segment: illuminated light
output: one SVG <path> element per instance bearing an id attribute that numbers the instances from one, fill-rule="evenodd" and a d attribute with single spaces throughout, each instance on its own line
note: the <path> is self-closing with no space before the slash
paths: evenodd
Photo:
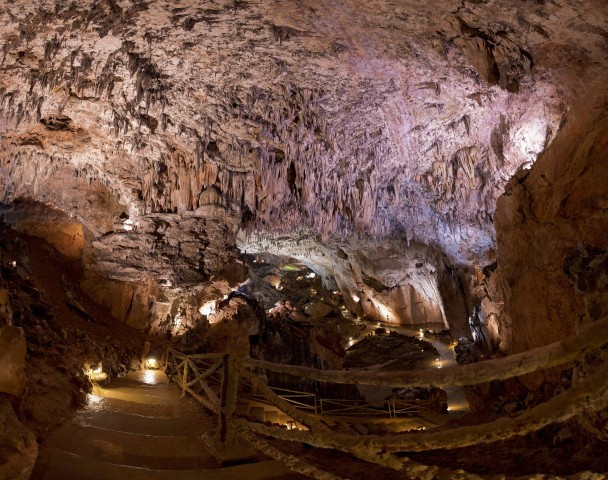
<path id="1" fill-rule="evenodd" d="M 385 319 L 388 321 L 394 320 L 394 317 L 392 311 L 384 305 L 378 302 L 375 302 L 375 305 L 379 312 L 381 316 L 381 318 Z"/>
<path id="2" fill-rule="evenodd" d="M 292 272 L 301 270 L 296 266 L 294 265 L 285 265 L 280 268 L 280 269 L 284 271 L 290 271 Z"/>
<path id="3" fill-rule="evenodd" d="M 100 363 L 98 367 L 94 369 L 90 369 L 88 372 L 89 379 L 93 382 L 98 382 L 106 380 L 108 376 L 107 373 L 103 372 L 102 364 Z"/>
<path id="4" fill-rule="evenodd" d="M 357 303 L 360 301 L 360 297 L 355 294 L 351 294 L 351 296 L 354 302 Z"/>
<path id="5" fill-rule="evenodd" d="M 423 329 L 419 329 L 419 336 L 420 338 L 424 338 L 424 333 Z"/>
<path id="6" fill-rule="evenodd" d="M 181 324 L 181 312 L 178 312 L 174 319 L 174 323 L 176 326 L 180 326 Z"/>
<path id="7" fill-rule="evenodd" d="M 125 231 L 132 231 L 134 228 L 133 221 L 130 219 L 126 219 L 123 224 L 123 227 Z"/>
<path id="8" fill-rule="evenodd" d="M 209 316 L 215 313 L 216 309 L 216 302 L 217 301 L 214 300 L 207 302 L 199 308 L 199 312 L 200 314 L 205 316 Z"/>
<path id="9" fill-rule="evenodd" d="M 158 360 L 155 358 L 154 358 L 151 357 L 146 360 L 146 368 L 151 369 L 156 369 L 159 367 Z"/>
<path id="10" fill-rule="evenodd" d="M 157 383 L 157 378 L 156 374 L 154 370 L 145 370 L 144 372 L 143 379 L 142 379 L 144 383 L 153 385 Z"/>
<path id="11" fill-rule="evenodd" d="M 11 266 L 12 264 L 13 269 L 14 268 L 17 266 L 17 262 L 16 261 L 12 261 Z"/>
<path id="12" fill-rule="evenodd" d="M 93 394 L 87 394 L 87 404 L 91 405 L 95 405 L 101 403 L 103 399 L 101 396 Z"/>
<path id="13" fill-rule="evenodd" d="M 312 272 L 308 274 L 307 273 L 306 278 L 310 278 L 311 279 L 316 277 L 316 274 L 313 272 Z"/>

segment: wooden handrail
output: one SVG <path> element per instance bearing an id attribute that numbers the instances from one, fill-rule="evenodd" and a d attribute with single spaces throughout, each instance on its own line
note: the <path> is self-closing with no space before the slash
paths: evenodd
<path id="1" fill-rule="evenodd" d="M 367 447 L 395 451 L 422 451 L 447 448 L 452 449 L 502 440 L 515 436 L 520 436 L 540 429 L 554 422 L 567 420 L 587 407 L 605 408 L 608 404 L 608 367 L 604 367 L 566 391 L 546 402 L 530 409 L 516 417 L 502 417 L 492 422 L 478 425 L 459 427 L 434 432 L 408 433 L 389 435 L 350 435 L 332 432 L 328 435 L 324 432 L 288 430 L 268 426 L 256 432 L 287 440 L 301 442 L 325 448 Z"/>
<path id="2" fill-rule="evenodd" d="M 440 369 L 434 368 L 418 370 L 384 372 L 365 370 L 350 371 L 340 370 L 321 370 L 307 367 L 279 364 L 261 360 L 250 359 L 243 361 L 246 366 L 268 370 L 277 373 L 287 374 L 312 380 L 344 384 L 360 384 L 397 387 L 408 387 L 417 386 L 430 388 L 435 387 L 475 385 L 496 380 L 503 380 L 568 363 L 574 360 L 586 352 L 599 348 L 608 343 L 608 317 L 583 327 L 579 335 L 535 349 L 501 358 L 463 365 L 455 365 Z"/>
<path id="3" fill-rule="evenodd" d="M 396 457 L 393 453 L 458 448 L 505 439 L 538 430 L 553 422 L 565 421 L 588 407 L 607 408 L 608 401 L 608 365 L 602 364 L 595 373 L 583 379 L 566 391 L 516 417 L 503 417 L 487 424 L 458 427 L 446 430 L 388 435 L 353 435 L 331 431 L 321 417 L 302 411 L 275 392 L 251 370 L 262 369 L 318 381 L 346 384 L 363 384 L 398 387 L 419 386 L 428 387 L 472 385 L 497 380 L 503 380 L 571 362 L 583 354 L 608 344 L 608 317 L 584 326 L 576 336 L 525 352 L 498 359 L 460 366 L 396 372 L 321 370 L 297 366 L 277 364 L 259 360 L 237 358 L 231 355 L 219 353 L 187 355 L 168 349 L 166 370 L 171 362 L 173 377 L 184 394 L 188 393 L 218 415 L 218 435 L 221 442 L 229 442 L 237 429 L 249 432 L 245 437 L 252 441 L 258 435 L 265 435 L 285 440 L 302 442 L 322 448 L 334 448 L 385 466 L 411 472 L 434 474 L 445 469 L 417 464 L 406 459 Z M 270 403 L 310 430 L 289 430 L 248 422 L 235 418 L 239 382 L 248 383 Z M 221 373 L 220 398 L 205 381 L 216 373 Z M 202 373 L 196 365 L 198 360 L 216 360 Z M 478 476 L 459 472 L 454 478 L 482 479 Z M 191 388 L 198 382 L 208 399 Z M 317 472 L 318 479 L 324 477 Z"/>

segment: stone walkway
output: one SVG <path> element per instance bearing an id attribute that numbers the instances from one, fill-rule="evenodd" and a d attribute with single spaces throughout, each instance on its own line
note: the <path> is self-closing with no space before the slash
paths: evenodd
<path id="1" fill-rule="evenodd" d="M 388 332 L 393 331 L 400 334 L 424 339 L 435 347 L 439 354 L 438 361 L 432 363 L 429 367 L 433 367 L 442 368 L 456 364 L 455 354 L 452 346 L 429 337 L 420 337 L 420 328 L 438 328 L 435 324 L 404 326 L 385 322 L 373 322 L 366 320 L 357 320 L 344 308 L 342 308 L 342 316 L 346 319 L 354 324 L 358 322 L 366 325 L 364 329 L 360 331 L 359 335 L 348 343 L 348 347 L 352 346 L 380 327 L 384 328 Z M 463 387 L 455 386 L 443 387 L 446 391 L 448 399 L 448 406 L 449 414 L 459 416 L 469 411 L 469 405 L 466 399 Z M 359 390 L 368 400 L 378 402 L 390 394 L 391 388 L 382 388 L 360 385 Z M 439 418 L 438 417 L 433 416 L 435 421 Z M 438 423 L 445 423 L 445 419 Z"/>
<path id="2" fill-rule="evenodd" d="M 282 464 L 260 457 L 251 463 L 222 468 L 205 449 L 201 438 L 202 434 L 214 430 L 216 419 L 206 414 L 201 407 L 189 399 L 182 399 L 175 385 L 169 383 L 164 372 L 147 370 L 114 380 L 108 388 L 95 388 L 87 407 L 77 413 L 72 419 L 50 435 L 42 447 L 32 480 L 99 480 L 103 479 L 130 480 L 201 480 L 271 480 L 302 478 L 285 469 Z"/>

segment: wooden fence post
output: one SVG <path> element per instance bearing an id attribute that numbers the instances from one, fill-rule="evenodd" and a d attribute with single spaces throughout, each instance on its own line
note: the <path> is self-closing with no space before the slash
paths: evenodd
<path id="1" fill-rule="evenodd" d="M 223 360 L 223 372 L 221 390 L 219 414 L 219 422 L 218 427 L 219 439 L 222 444 L 231 444 L 234 440 L 234 415 L 236 410 L 238 390 L 238 379 L 239 375 L 238 368 L 234 355 L 226 354 Z"/>
<path id="2" fill-rule="evenodd" d="M 169 361 L 170 355 L 170 350 L 168 346 L 165 353 L 165 361 L 164 370 L 163 370 L 166 374 L 169 369 L 169 367 L 170 359 Z"/>
<path id="3" fill-rule="evenodd" d="M 188 382 L 188 380 L 187 382 L 188 376 L 189 362 L 187 357 L 184 362 L 184 368 L 182 380 L 182 398 L 186 396 L 186 386 Z"/>

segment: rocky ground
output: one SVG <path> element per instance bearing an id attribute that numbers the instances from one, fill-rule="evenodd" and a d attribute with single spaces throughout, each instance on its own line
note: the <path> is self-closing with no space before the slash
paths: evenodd
<path id="1" fill-rule="evenodd" d="M 406 455 L 414 460 L 423 463 L 461 469 L 482 475 L 496 474 L 524 475 L 542 473 L 564 476 L 586 471 L 608 474 L 608 458 L 605 454 L 605 444 L 599 439 L 584 435 L 577 434 L 577 427 L 572 423 L 563 425 L 552 425 L 532 434 L 521 437 L 514 437 L 507 441 L 496 442 L 451 450 L 436 450 Z M 458 421 L 459 424 L 469 423 L 474 424 L 483 422 L 487 419 L 472 415 Z"/>
<path id="2" fill-rule="evenodd" d="M 429 342 L 394 332 L 389 332 L 379 327 L 377 330 L 349 348 L 344 365 L 345 368 L 376 368 L 380 370 L 407 370 L 421 368 L 428 368 L 435 365 L 435 361 L 438 357 L 438 352 Z"/>
<path id="3" fill-rule="evenodd" d="M 23 432 L 24 438 L 41 440 L 48 431 L 61 423 L 86 401 L 91 385 L 88 373 L 101 367 L 109 379 L 140 367 L 140 359 L 147 336 L 144 332 L 138 331 L 113 318 L 108 311 L 91 301 L 77 286 L 83 272 L 79 262 L 64 256 L 44 241 L 19 234 L 0 225 L 0 331 L 20 332 L 24 357 L 13 356 L 3 357 L 3 369 L 21 368 L 21 375 L 12 375 L 13 381 L 20 378 L 23 383 L 21 391 L 11 391 L 0 380 L 0 401 L 9 401 L 16 415 L 12 423 L 16 426 L 21 422 Z M 22 447 L 5 443 L 4 433 L 0 430 L 0 450 L 10 458 Z M 14 343 L 0 346 L 0 355 L 14 350 Z M 11 408 L 4 403 L 2 409 Z M 0 335 L 5 340 L 6 335 Z"/>

